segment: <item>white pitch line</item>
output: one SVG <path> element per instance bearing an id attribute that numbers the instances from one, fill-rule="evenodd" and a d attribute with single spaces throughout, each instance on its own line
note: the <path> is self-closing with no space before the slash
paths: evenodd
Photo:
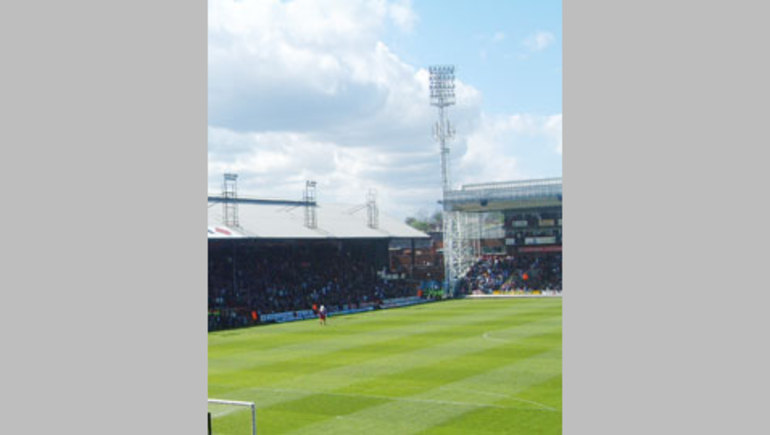
<path id="1" fill-rule="evenodd" d="M 438 389 L 445 390 L 450 390 L 463 392 L 467 392 L 486 395 L 501 397 L 507 398 L 510 397 L 509 395 L 500 393 L 490 392 L 475 390 L 459 388 L 448 386 L 443 386 Z"/>
<path id="2" fill-rule="evenodd" d="M 514 396 L 508 398 L 510 399 L 527 403 L 533 404 L 539 406 L 544 409 L 556 412 L 558 412 L 558 409 L 554 408 L 538 402 L 519 398 L 517 397 L 512 397 Z"/>
<path id="3" fill-rule="evenodd" d="M 527 403 L 532 404 L 551 411 L 557 412 L 558 410 L 552 407 L 546 405 L 542 403 L 525 399 L 520 398 L 506 394 L 491 392 L 466 389 L 451 387 L 440 387 L 440 389 L 445 390 L 451 390 L 464 392 L 475 393 L 485 395 L 495 396 Z"/>
<path id="4" fill-rule="evenodd" d="M 451 405 L 477 407 L 485 407 L 501 409 L 522 409 L 515 407 L 492 404 L 474 403 L 467 402 L 451 401 L 402 397 L 348 393 L 342 393 L 318 391 L 293 389 L 273 388 L 267 388 L 255 387 L 251 390 L 269 391 L 274 392 L 299 393 L 304 395 L 313 394 L 321 394 L 346 397 L 360 397 L 371 398 L 395 401 L 401 401 L 417 403 L 425 403 L 445 405 Z M 523 409 L 544 410 L 558 412 L 557 409 L 535 402 L 509 397 L 512 399 L 538 405 L 539 408 L 525 408 Z"/>
<path id="5" fill-rule="evenodd" d="M 490 331 L 486 332 L 482 335 L 484 339 L 492 341 L 494 341 L 509 342 L 510 340 L 499 338 L 491 337 L 489 336 L 489 332 Z"/>

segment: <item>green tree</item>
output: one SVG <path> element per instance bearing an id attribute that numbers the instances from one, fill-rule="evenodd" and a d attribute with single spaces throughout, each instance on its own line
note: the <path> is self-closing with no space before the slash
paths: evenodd
<path id="1" fill-rule="evenodd" d="M 410 216 L 405 219 L 405 223 L 416 229 L 424 232 L 435 231 L 442 231 L 442 227 L 443 215 L 441 210 L 436 210 L 432 215 L 428 216 L 428 214 L 422 211 L 415 217 Z"/>
<path id="2" fill-rule="evenodd" d="M 429 231 L 430 226 L 429 223 L 423 220 L 420 220 L 414 217 L 407 217 L 405 221 L 406 224 L 420 231 L 424 232 Z"/>

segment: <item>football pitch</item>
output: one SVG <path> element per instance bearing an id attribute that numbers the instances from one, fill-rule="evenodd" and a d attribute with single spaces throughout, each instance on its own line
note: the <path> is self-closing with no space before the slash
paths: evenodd
<path id="1" fill-rule="evenodd" d="M 210 398 L 255 402 L 257 410 L 257 434 L 489 434 L 494 433 L 531 434 L 561 434 L 562 419 L 562 298 L 533 299 L 455 300 L 330 318 L 326 326 L 311 320 L 210 333 L 208 337 L 208 389 Z M 248 409 L 209 404 L 214 434 L 250 434 L 250 413 Z"/>

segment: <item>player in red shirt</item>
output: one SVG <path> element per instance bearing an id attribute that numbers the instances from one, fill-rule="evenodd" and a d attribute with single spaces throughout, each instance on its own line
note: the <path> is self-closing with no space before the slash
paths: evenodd
<path id="1" fill-rule="evenodd" d="M 325 306 L 323 305 L 322 304 L 318 312 L 319 314 L 320 323 L 323 325 L 327 324 L 326 323 L 327 312 Z"/>

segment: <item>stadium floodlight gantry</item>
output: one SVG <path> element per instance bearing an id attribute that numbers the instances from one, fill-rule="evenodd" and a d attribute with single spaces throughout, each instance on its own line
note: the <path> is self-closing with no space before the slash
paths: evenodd
<path id="1" fill-rule="evenodd" d="M 445 213 L 452 215 L 451 224 L 456 227 L 444 233 L 444 256 L 449 289 L 453 289 L 458 279 L 462 278 L 480 255 L 480 241 L 482 230 L 481 222 L 476 215 L 487 212 L 509 212 L 515 210 L 536 210 L 561 209 L 562 199 L 562 178 L 553 178 L 473 184 L 463 185 L 460 189 L 445 191 L 443 206 Z"/>
<path id="2" fill-rule="evenodd" d="M 472 184 L 463 185 L 460 189 L 447 192 L 446 201 L 450 209 L 457 211 L 474 212 L 552 206 L 560 206 L 562 199 L 562 178 L 547 178 L 540 179 Z"/>

